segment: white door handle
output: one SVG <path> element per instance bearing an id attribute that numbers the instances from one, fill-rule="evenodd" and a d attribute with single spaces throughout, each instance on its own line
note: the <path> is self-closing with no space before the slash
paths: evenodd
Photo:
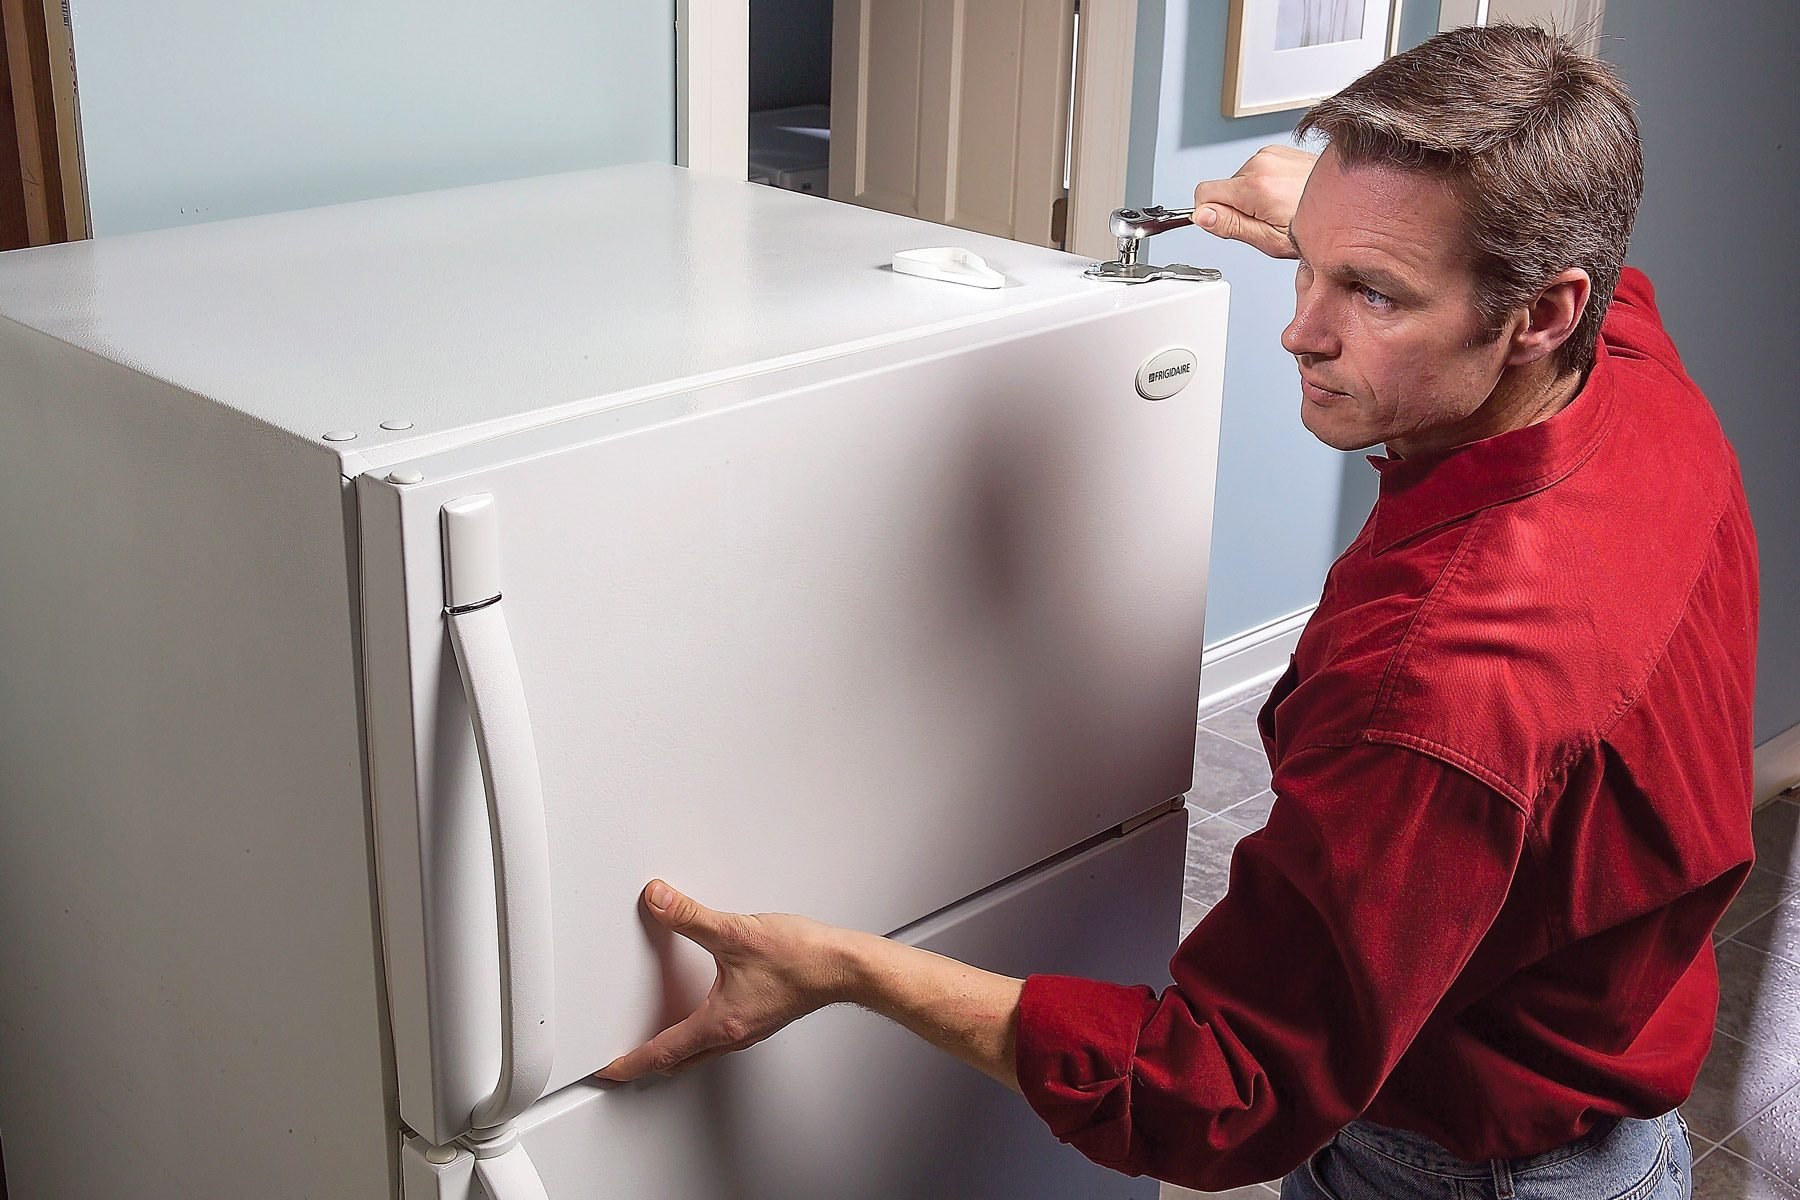
<path id="1" fill-rule="evenodd" d="M 514 1134 L 509 1133 L 495 1144 L 478 1144 L 474 1149 L 475 1157 L 474 1174 L 489 1200 L 548 1200 L 546 1189 L 523 1145 Z"/>
<path id="2" fill-rule="evenodd" d="M 496 1087 L 471 1112 L 474 1131 L 497 1129 L 525 1110 L 543 1094 L 554 1060 L 552 927 L 549 860 L 542 785 L 522 680 L 501 604 L 497 515 L 493 495 L 481 494 L 453 500 L 443 506 L 447 624 L 467 699 L 481 764 L 491 842 L 498 923 L 501 1018 L 501 1065 Z"/>

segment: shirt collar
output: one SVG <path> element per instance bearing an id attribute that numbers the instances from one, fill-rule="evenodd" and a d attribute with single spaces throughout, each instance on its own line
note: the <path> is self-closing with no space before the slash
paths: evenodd
<path id="1" fill-rule="evenodd" d="M 1595 363 L 1584 386 L 1565 408 L 1544 421 L 1438 453 L 1410 459 L 1371 455 L 1368 459 L 1380 475 L 1379 494 L 1372 519 L 1373 553 L 1381 554 L 1407 539 L 1481 510 L 1543 490 L 1571 473 L 1596 450 L 1613 423 L 1614 382 L 1605 343 L 1597 343 Z"/>

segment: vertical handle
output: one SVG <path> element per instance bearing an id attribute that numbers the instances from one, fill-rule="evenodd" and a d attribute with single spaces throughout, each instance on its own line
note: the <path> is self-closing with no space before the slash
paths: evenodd
<path id="1" fill-rule="evenodd" d="M 495 1129 L 518 1115 L 543 1095 L 554 1056 L 551 900 L 547 838 L 541 780 L 522 680 L 501 604 L 497 515 L 493 495 L 481 494 L 452 500 L 442 508 L 447 622 L 468 703 L 482 770 L 492 850 L 498 931 L 501 1014 L 501 1065 L 497 1086 L 470 1114 L 473 1130 Z"/>
<path id="2" fill-rule="evenodd" d="M 510 1131 L 494 1141 L 474 1143 L 473 1150 L 475 1160 L 473 1173 L 489 1200 L 548 1200 L 546 1189 L 525 1148 L 514 1133 Z"/>

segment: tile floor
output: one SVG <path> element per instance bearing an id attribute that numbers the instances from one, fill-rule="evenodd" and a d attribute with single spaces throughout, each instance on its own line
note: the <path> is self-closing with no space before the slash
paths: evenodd
<path id="1" fill-rule="evenodd" d="M 1721 980 L 1721 998 L 1712 1052 L 1683 1111 L 1695 1145 L 1694 1200 L 1800 1200 L 1800 835 L 1800 795 L 1791 792 L 1759 811 L 1754 821 L 1759 863 L 1715 935 Z M 1183 908 L 1184 934 L 1225 893 L 1231 851 L 1239 838 L 1264 824 L 1273 798 L 1254 720 L 1264 698 L 1260 695 L 1201 713 L 1195 757 L 1196 788 L 1189 796 L 1190 834 Z M 1271 1200 L 1279 1194 L 1275 1184 L 1259 1184 L 1213 1195 L 1239 1200 Z M 1162 1200 L 1187 1200 L 1206 1195 L 1165 1184 Z"/>

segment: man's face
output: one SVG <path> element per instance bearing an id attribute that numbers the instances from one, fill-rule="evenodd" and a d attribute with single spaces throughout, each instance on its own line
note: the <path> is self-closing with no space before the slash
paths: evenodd
<path id="1" fill-rule="evenodd" d="M 1300 261 L 1296 276 L 1296 313 L 1280 340 L 1297 359 L 1302 379 L 1302 422 L 1311 433 L 1335 449 L 1357 450 L 1385 443 L 1398 455 L 1413 455 L 1460 444 L 1506 367 L 1506 338 L 1487 342 L 1475 304 L 1473 274 L 1462 254 L 1462 213 L 1446 185 L 1425 175 L 1378 166 L 1343 167 L 1329 147 L 1312 171 L 1290 229 Z"/>

